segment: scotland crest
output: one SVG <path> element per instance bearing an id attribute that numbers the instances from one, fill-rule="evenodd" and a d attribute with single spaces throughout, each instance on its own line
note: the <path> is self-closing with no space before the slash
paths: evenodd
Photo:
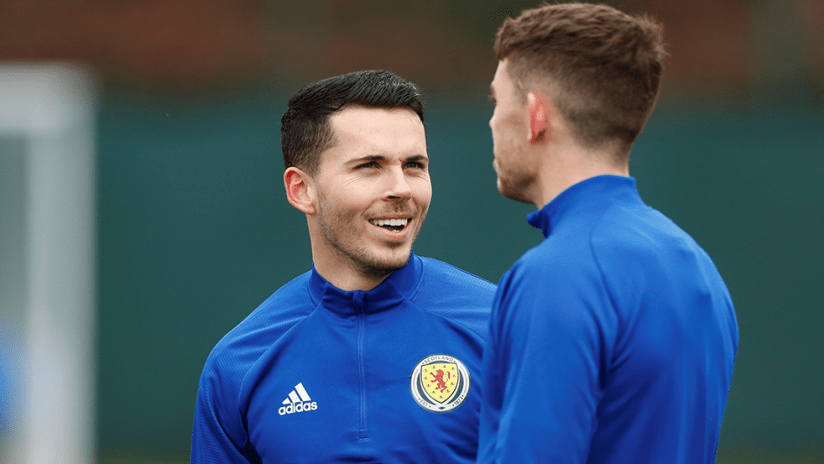
<path id="1" fill-rule="evenodd" d="M 464 364 L 458 359 L 448 355 L 436 354 L 425 358 L 418 363 L 413 370 L 410 381 L 410 387 L 412 396 L 420 406 L 430 411 L 440 413 L 448 412 L 460 406 L 466 398 L 470 387 L 470 375 Z"/>

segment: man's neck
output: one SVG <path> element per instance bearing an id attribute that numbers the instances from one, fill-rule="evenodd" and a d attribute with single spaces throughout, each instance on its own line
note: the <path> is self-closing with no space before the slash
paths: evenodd
<path id="1" fill-rule="evenodd" d="M 613 158 L 608 154 L 588 152 L 578 149 L 572 148 L 565 151 L 557 151 L 546 156 L 547 162 L 543 163 L 538 179 L 539 188 L 534 203 L 539 210 L 571 186 L 590 178 L 602 175 L 630 176 L 628 164 L 617 165 L 608 161 Z"/>
<path id="2" fill-rule="evenodd" d="M 315 270 L 328 282 L 338 288 L 345 291 L 368 291 L 373 289 L 379 285 L 391 275 L 393 271 L 386 271 L 385 273 L 371 272 L 354 268 L 352 263 L 339 254 L 331 250 L 318 251 L 317 246 L 313 245 L 313 262 Z"/>
<path id="3" fill-rule="evenodd" d="M 373 289 L 379 285 L 391 275 L 392 271 L 382 276 L 377 276 L 367 275 L 360 273 L 354 273 L 324 272 L 316 267 L 316 271 L 328 282 L 338 288 L 345 291 L 368 291 Z"/>

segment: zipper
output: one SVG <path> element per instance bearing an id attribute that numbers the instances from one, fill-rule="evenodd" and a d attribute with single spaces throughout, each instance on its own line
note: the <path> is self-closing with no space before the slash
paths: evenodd
<path id="1" fill-rule="evenodd" d="M 365 294 L 360 291 L 355 291 L 353 295 L 353 301 L 358 309 L 358 322 L 357 351 L 359 378 L 359 407 L 358 440 L 365 440 L 369 439 L 369 435 L 367 419 L 367 402 L 365 372 L 364 357 L 365 321 L 366 316 L 365 305 Z"/>

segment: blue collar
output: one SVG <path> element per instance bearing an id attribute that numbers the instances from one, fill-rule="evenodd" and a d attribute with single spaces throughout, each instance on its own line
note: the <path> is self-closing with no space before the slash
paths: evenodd
<path id="1" fill-rule="evenodd" d="M 545 237 L 549 236 L 552 231 L 564 218 L 579 214 L 585 211 L 601 211 L 623 198 L 636 198 L 640 201 L 637 190 L 635 178 L 615 175 L 600 175 L 582 181 L 567 188 L 541 209 L 527 215 L 527 222 L 534 227 L 542 230 Z"/>
<path id="2" fill-rule="evenodd" d="M 347 315 L 360 311 L 371 313 L 382 311 L 397 305 L 410 296 L 416 290 L 422 271 L 421 259 L 412 253 L 406 265 L 395 271 L 374 289 L 367 291 L 344 291 L 325 280 L 316 270 L 313 265 L 310 277 L 309 284 L 310 295 L 315 305 L 320 305 L 342 315 Z"/>

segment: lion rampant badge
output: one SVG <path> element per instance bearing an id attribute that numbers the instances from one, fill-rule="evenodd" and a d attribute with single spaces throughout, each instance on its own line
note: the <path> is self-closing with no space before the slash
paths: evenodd
<path id="1" fill-rule="evenodd" d="M 464 364 L 458 359 L 448 355 L 436 354 L 425 358 L 418 363 L 413 370 L 410 381 L 410 388 L 413 397 L 420 406 L 430 411 L 442 413 L 456 409 L 466 399 L 470 386 L 470 375 Z"/>

